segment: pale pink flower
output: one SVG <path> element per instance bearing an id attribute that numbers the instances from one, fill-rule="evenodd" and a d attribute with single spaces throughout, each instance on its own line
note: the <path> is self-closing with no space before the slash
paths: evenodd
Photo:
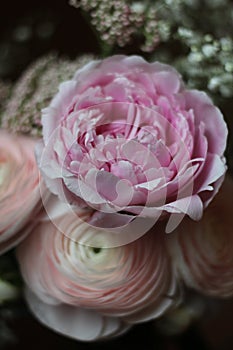
<path id="1" fill-rule="evenodd" d="M 102 230 L 91 226 L 86 223 L 89 211 L 79 211 L 76 221 L 71 214 L 62 209 L 61 214 L 53 216 L 53 222 L 45 218 L 24 241 L 18 248 L 17 255 L 23 277 L 27 285 L 26 299 L 33 313 L 42 323 L 59 332 L 81 340 L 94 340 L 108 337 L 118 334 L 127 329 L 133 324 L 157 318 L 176 305 L 179 298 L 179 287 L 176 282 L 169 256 L 165 247 L 165 235 L 160 232 L 156 235 L 150 232 L 131 244 L 113 248 L 101 248 L 109 245 L 107 241 L 112 238 Z M 58 211 L 55 207 L 54 212 L 59 212 L 64 204 L 58 204 Z M 58 228 L 62 228 L 64 235 Z"/>
<path id="2" fill-rule="evenodd" d="M 173 260 L 179 275 L 187 285 L 207 295 L 218 297 L 233 297 L 233 214 L 232 210 L 233 196 L 233 179 L 229 176 L 227 176 L 219 193 L 209 207 L 207 208 L 201 221 L 194 223 L 187 219 L 182 222 L 182 223 L 173 235 L 169 237 L 168 241 Z"/>
<path id="3" fill-rule="evenodd" d="M 92 61 L 77 72 L 72 80 L 64 82 L 48 108 L 44 109 L 42 118 L 44 143 L 38 149 L 38 157 L 43 175 L 50 190 L 62 199 L 74 204 L 91 206 L 100 213 L 95 218 L 95 226 L 108 227 L 121 227 L 131 222 L 136 216 L 157 219 L 162 215 L 173 213 L 168 224 L 167 231 L 172 231 L 186 214 L 194 220 L 200 219 L 205 208 L 219 189 L 226 169 L 223 154 L 226 146 L 227 128 L 221 113 L 204 92 L 186 89 L 179 75 L 172 67 L 157 62 L 149 63 L 140 57 L 114 56 L 101 61 Z"/>
<path id="4" fill-rule="evenodd" d="M 28 234 L 30 225 L 24 229 L 24 227 L 32 217 L 33 221 L 35 218 L 33 217 L 41 206 L 40 199 L 39 173 L 34 154 L 34 149 L 36 141 L 27 137 L 12 135 L 4 131 L 0 130 L 0 252 L 2 253 L 16 245 L 18 243 Z"/>

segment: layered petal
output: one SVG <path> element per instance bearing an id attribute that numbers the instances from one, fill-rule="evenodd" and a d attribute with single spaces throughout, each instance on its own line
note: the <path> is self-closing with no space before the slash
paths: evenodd
<path id="1" fill-rule="evenodd" d="M 201 221 L 194 223 L 187 219 L 183 222 L 173 235 L 168 239 L 169 243 L 169 248 L 178 273 L 187 285 L 207 295 L 218 297 L 233 297 L 233 256 L 232 252 L 233 242 L 233 233 L 232 229 L 233 225 L 232 209 L 233 199 L 233 179 L 228 175 L 220 191 L 211 205 L 207 208 Z"/>
<path id="2" fill-rule="evenodd" d="M 40 182 L 39 173 L 34 154 L 34 149 L 36 141 L 27 137 L 11 135 L 4 131 L 0 131 L 0 218 L 0 252 L 2 253 L 16 245 L 30 232 L 30 228 L 33 223 L 30 219 L 41 209 L 42 204 L 40 200 Z M 43 192 L 43 184 L 41 189 Z M 24 226 L 28 224 L 26 228 Z"/>

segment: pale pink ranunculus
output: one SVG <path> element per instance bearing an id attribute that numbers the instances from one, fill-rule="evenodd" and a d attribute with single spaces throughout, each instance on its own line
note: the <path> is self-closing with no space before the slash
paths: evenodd
<path id="1" fill-rule="evenodd" d="M 169 213 L 171 217 L 166 231 L 172 231 L 185 214 L 195 220 L 200 219 L 205 208 L 219 189 L 223 179 L 226 168 L 223 154 L 226 146 L 227 128 L 221 113 L 204 92 L 186 89 L 179 74 L 170 66 L 156 62 L 149 63 L 139 56 L 114 56 L 100 61 L 92 61 L 76 72 L 74 78 L 61 84 L 58 93 L 52 101 L 49 107 L 43 110 L 43 142 L 38 149 L 38 157 L 42 173 L 50 190 L 62 199 L 74 204 L 91 206 L 100 213 L 95 218 L 95 226 L 108 227 L 121 227 L 133 221 L 136 216 L 156 219 Z"/>
<path id="2" fill-rule="evenodd" d="M 179 289 L 170 259 L 165 247 L 165 235 L 160 232 L 156 235 L 150 232 L 131 244 L 113 248 L 101 248 L 109 245 L 105 242 L 111 239 L 111 235 L 106 234 L 101 229 L 90 226 L 86 222 L 89 211 L 79 212 L 76 221 L 69 212 L 63 211 L 61 215 L 53 217 L 53 222 L 45 218 L 21 244 L 17 249 L 17 255 L 23 277 L 27 285 L 26 299 L 32 311 L 39 320 L 50 328 L 79 340 L 93 340 L 105 338 L 118 334 L 127 329 L 133 324 L 157 318 L 176 305 L 180 298 Z"/>
<path id="3" fill-rule="evenodd" d="M 25 228 L 28 221 L 35 219 L 34 214 L 41 208 L 39 178 L 39 172 L 35 158 L 34 149 L 36 141 L 30 138 L 22 136 L 18 136 L 7 133 L 6 131 L 0 130 L 0 254 L 16 245 L 28 234 L 30 225 Z"/>
<path id="4" fill-rule="evenodd" d="M 206 210 L 202 219 L 198 223 L 194 223 L 187 219 L 183 221 L 177 230 L 168 239 L 168 244 L 172 257 L 175 266 L 181 279 L 190 287 L 195 289 L 204 294 L 216 297 L 224 298 L 233 296 L 233 214 L 232 210 L 233 206 L 233 179 L 228 175 L 225 180 L 221 189 L 215 199 Z"/>

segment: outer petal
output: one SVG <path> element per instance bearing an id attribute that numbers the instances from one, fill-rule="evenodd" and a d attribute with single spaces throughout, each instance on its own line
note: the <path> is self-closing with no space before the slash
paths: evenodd
<path id="1" fill-rule="evenodd" d="M 120 334 L 125 330 L 129 329 L 129 326 L 125 324 L 119 319 L 108 317 L 101 315 L 96 312 L 75 307 L 63 304 L 55 305 L 49 305 L 40 300 L 30 289 L 26 289 L 25 294 L 27 302 L 32 312 L 41 323 L 59 333 L 77 340 L 86 341 L 94 341 L 114 336 Z"/>
<path id="2" fill-rule="evenodd" d="M 185 98 L 186 104 L 187 109 L 193 109 L 195 114 L 195 119 L 196 123 L 204 122 L 205 126 L 205 134 L 208 139 L 208 151 L 211 153 L 215 153 L 222 156 L 224 151 L 225 151 L 228 132 L 226 123 L 224 121 L 223 115 L 217 107 L 215 107 L 209 97 L 203 92 L 196 90 L 189 91 L 185 91 L 183 94 Z"/>

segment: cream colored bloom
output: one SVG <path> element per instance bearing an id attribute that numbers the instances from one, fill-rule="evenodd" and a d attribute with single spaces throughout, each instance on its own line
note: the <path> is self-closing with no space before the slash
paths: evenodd
<path id="1" fill-rule="evenodd" d="M 150 320 L 159 317 L 176 304 L 178 287 L 170 260 L 165 248 L 165 236 L 163 232 L 150 232 L 131 244 L 113 248 L 100 248 L 107 246 L 112 234 L 94 228 L 87 223 L 92 212 L 79 212 L 75 221 L 71 214 L 58 208 L 57 213 L 52 222 L 45 218 L 34 230 L 34 232 L 19 246 L 17 254 L 23 277 L 26 282 L 28 289 L 26 296 L 30 307 L 39 320 L 53 329 L 75 338 L 83 340 L 92 340 L 114 335 L 133 324 Z M 115 324 L 114 331 L 102 332 L 106 322 Z M 85 327 L 85 331 L 80 332 Z"/>
<path id="2" fill-rule="evenodd" d="M 25 226 L 30 220 L 35 214 L 41 207 L 40 199 L 39 176 L 39 172 L 36 163 L 34 153 L 34 148 L 36 141 L 31 138 L 13 135 L 1 130 L 0 133 L 0 253 L 4 252 L 14 246 L 25 237 L 29 230 L 29 225 L 26 229 Z"/>
<path id="3" fill-rule="evenodd" d="M 232 209 L 233 199 L 233 179 L 228 175 L 219 193 L 209 208 L 207 208 L 201 221 L 196 224 L 187 219 L 179 227 L 174 234 L 169 237 L 169 247 L 179 275 L 187 285 L 207 295 L 218 297 L 229 297 L 233 296 L 233 213 Z"/>

